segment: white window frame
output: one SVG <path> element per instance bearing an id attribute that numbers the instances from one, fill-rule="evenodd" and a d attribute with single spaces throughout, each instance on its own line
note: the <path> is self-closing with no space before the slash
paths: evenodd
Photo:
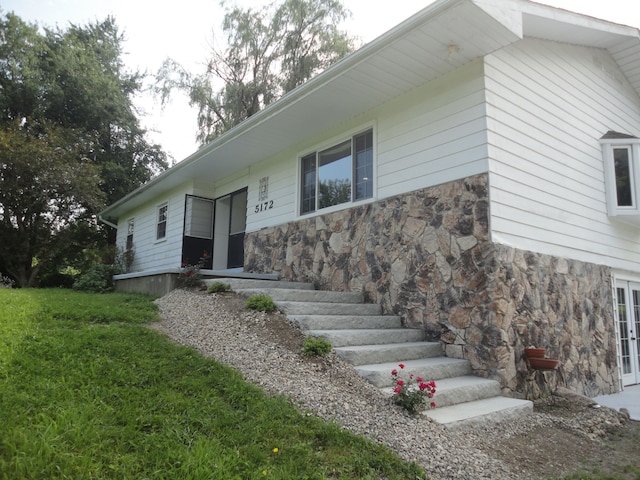
<path id="1" fill-rule="evenodd" d="M 125 250 L 131 250 L 133 247 L 133 242 L 135 227 L 135 220 L 136 219 L 132 218 L 127 221 L 127 234 L 125 240 Z"/>
<path id="2" fill-rule="evenodd" d="M 622 221 L 628 221 L 636 224 L 640 222 L 640 138 L 628 136 L 627 138 L 602 138 L 600 142 L 602 149 L 604 165 L 605 188 L 608 217 L 616 217 Z M 628 206 L 622 206 L 618 205 L 616 178 L 614 160 L 614 149 L 628 149 L 629 155 L 629 163 L 631 187 L 632 204 Z"/>
<path id="3" fill-rule="evenodd" d="M 343 209 L 356 204 L 360 204 L 370 202 L 375 198 L 376 190 L 376 130 L 373 125 L 368 125 L 351 131 L 321 144 L 299 156 L 297 162 L 298 167 L 297 182 L 297 212 L 300 217 L 304 217 Z M 351 153 L 351 169 L 352 173 L 351 182 L 351 197 L 349 201 L 344 202 L 322 208 L 318 208 L 318 187 L 317 183 L 318 179 L 318 154 L 337 146 L 347 141 L 351 141 L 352 150 Z M 354 199 L 354 189 L 356 185 L 353 177 L 355 174 L 355 161 L 353 149 L 355 137 L 371 132 L 372 140 L 372 155 L 371 166 L 372 170 L 371 189 L 371 195 L 364 198 Z M 315 208 L 303 213 L 303 159 L 313 154 L 316 156 L 316 191 Z"/>
<path id="4" fill-rule="evenodd" d="M 156 230 L 155 228 L 156 236 L 156 241 L 162 241 L 166 240 L 167 236 L 168 220 L 168 202 L 165 202 L 157 206 L 156 211 Z M 162 236 L 160 236 L 160 225 L 164 222 L 164 228 Z M 161 217 L 162 213 L 161 213 L 164 208 L 164 215 L 165 216 Z"/>

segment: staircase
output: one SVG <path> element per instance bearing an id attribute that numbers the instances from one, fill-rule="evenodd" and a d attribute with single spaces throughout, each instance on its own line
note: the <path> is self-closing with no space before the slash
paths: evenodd
<path id="1" fill-rule="evenodd" d="M 500 396 L 500 384 L 494 380 L 473 376 L 468 360 L 444 357 L 440 343 L 423 341 L 423 330 L 403 327 L 400 316 L 382 315 L 381 305 L 365 304 L 362 294 L 353 292 L 316 291 L 312 284 L 279 281 L 229 278 L 205 280 L 209 284 L 219 280 L 229 284 L 235 292 L 247 296 L 260 293 L 270 295 L 280 310 L 306 334 L 327 339 L 332 345 L 336 353 L 352 365 L 361 375 L 388 395 L 392 395 L 392 382 L 391 371 L 403 362 L 406 371 L 437 383 L 437 391 L 435 399 L 438 408 L 426 410 L 423 414 L 444 425 L 451 428 L 495 422 L 528 414 L 533 410 L 532 402 Z"/>

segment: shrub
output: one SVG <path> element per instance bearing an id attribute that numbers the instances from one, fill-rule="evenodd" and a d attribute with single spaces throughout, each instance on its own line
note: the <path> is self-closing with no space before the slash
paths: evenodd
<path id="1" fill-rule="evenodd" d="M 2 275 L 1 271 L 0 273 L 0 288 L 13 288 L 15 284 L 14 280 L 8 276 Z"/>
<path id="2" fill-rule="evenodd" d="M 226 292 L 231 290 L 231 286 L 229 284 L 221 282 L 222 281 L 216 281 L 211 284 L 207 289 L 208 294 L 209 293 L 217 293 Z"/>
<path id="3" fill-rule="evenodd" d="M 256 294 L 249 297 L 246 303 L 246 307 L 252 310 L 267 312 L 271 312 L 275 310 L 276 306 L 272 299 L 268 295 L 264 294 Z"/>
<path id="4" fill-rule="evenodd" d="M 113 290 L 113 276 L 121 271 L 114 265 L 99 264 L 94 266 L 87 272 L 81 275 L 73 284 L 73 289 L 97 293 L 103 293 Z"/>
<path id="5" fill-rule="evenodd" d="M 305 340 L 303 344 L 303 353 L 308 356 L 323 356 L 327 354 L 331 351 L 332 347 L 330 342 L 324 338 L 320 337 L 315 337 L 308 335 Z"/>
<path id="6" fill-rule="evenodd" d="M 184 265 L 178 277 L 179 284 L 187 288 L 191 288 L 199 286 L 202 282 L 202 276 L 200 272 L 201 268 L 201 264 L 194 265 Z"/>

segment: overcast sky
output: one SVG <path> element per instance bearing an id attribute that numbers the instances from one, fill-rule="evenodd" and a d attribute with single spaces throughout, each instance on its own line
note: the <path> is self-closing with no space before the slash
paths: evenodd
<path id="1" fill-rule="evenodd" d="M 223 14 L 219 0 L 185 0 L 181 1 L 137 0 L 3 0 L 0 8 L 4 13 L 12 11 L 24 20 L 42 25 L 66 28 L 69 22 L 81 25 L 113 15 L 125 36 L 126 63 L 133 69 L 155 73 L 166 57 L 171 57 L 191 71 L 197 71 L 207 57 L 213 28 L 219 30 Z M 188 107 L 187 100 L 183 95 L 175 95 L 172 104 L 162 111 L 156 101 L 148 96 L 138 99 L 137 103 L 147 114 L 142 119 L 142 125 L 151 131 L 150 140 L 159 143 L 178 162 L 195 151 L 196 112 Z M 343 27 L 366 42 L 375 38 L 418 11 L 430 4 L 433 0 L 343 0 L 353 17 Z M 640 28 L 640 0 L 545 0 L 540 2 L 603 19 Z M 235 2 L 243 6 L 266 4 L 267 0 L 240 0 Z"/>

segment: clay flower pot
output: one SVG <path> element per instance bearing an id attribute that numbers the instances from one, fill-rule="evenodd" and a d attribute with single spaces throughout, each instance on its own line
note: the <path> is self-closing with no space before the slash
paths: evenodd
<path id="1" fill-rule="evenodd" d="M 552 370 L 556 368 L 559 362 L 558 359 L 545 358 L 535 357 L 530 357 L 529 362 L 530 366 L 534 369 L 543 370 Z"/>
<path id="2" fill-rule="evenodd" d="M 535 358 L 542 358 L 545 356 L 546 350 L 545 348 L 535 348 L 531 347 L 529 348 L 525 348 L 524 352 L 528 359 Z"/>

